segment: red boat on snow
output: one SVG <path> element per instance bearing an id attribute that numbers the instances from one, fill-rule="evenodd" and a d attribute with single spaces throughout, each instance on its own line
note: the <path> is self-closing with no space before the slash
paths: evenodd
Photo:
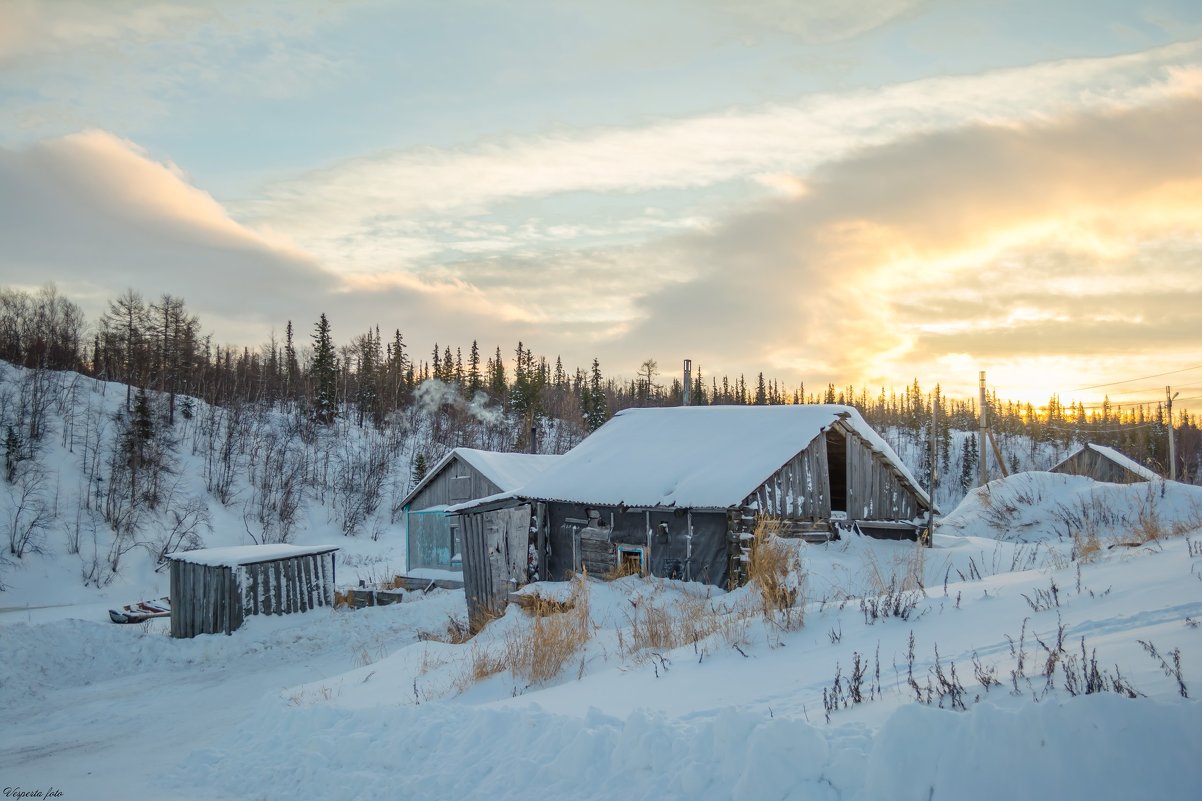
<path id="1" fill-rule="evenodd" d="M 110 619 L 115 623 L 139 623 L 153 618 L 170 616 L 170 600 L 167 596 L 156 600 L 146 601 L 126 605 L 118 609 L 109 610 Z"/>

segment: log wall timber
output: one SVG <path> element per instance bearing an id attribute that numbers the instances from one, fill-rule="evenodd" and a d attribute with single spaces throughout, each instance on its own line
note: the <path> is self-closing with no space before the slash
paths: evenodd
<path id="1" fill-rule="evenodd" d="M 246 564 L 201 564 L 173 558 L 170 565 L 171 599 L 171 636 L 178 638 L 187 638 L 210 633 L 231 633 L 243 625 L 248 615 L 286 614 L 334 605 L 334 550 L 322 553 L 310 553 L 282 559 Z"/>

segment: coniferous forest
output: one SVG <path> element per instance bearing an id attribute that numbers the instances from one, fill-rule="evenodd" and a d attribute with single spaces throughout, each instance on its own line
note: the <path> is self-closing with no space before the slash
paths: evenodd
<path id="1" fill-rule="evenodd" d="M 324 314 L 314 321 L 283 321 L 283 336 L 253 347 L 218 345 L 183 299 L 166 294 L 150 300 L 131 290 L 108 302 L 106 313 L 90 321 L 77 304 L 50 285 L 36 291 L 0 290 L 0 358 L 12 365 L 0 383 L 0 432 L 4 433 L 7 559 L 36 550 L 53 528 L 64 530 L 70 553 L 83 552 L 85 542 L 103 543 L 84 564 L 84 582 L 103 584 L 119 570 L 123 553 L 141 545 L 160 555 L 194 542 L 209 523 L 211 502 L 236 509 L 247 532 L 257 542 L 287 542 L 310 500 L 324 508 L 342 534 L 376 536 L 397 518 L 400 498 L 453 446 L 506 451 L 566 452 L 621 408 L 681 404 L 681 375 L 650 357 L 639 365 L 565 365 L 558 356 L 536 353 L 531 344 L 413 343 L 414 334 L 380 326 L 346 334 L 334 331 Z M 947 397 L 938 384 L 924 386 L 918 378 L 901 390 L 792 385 L 762 375 L 709 375 L 694 369 L 690 404 L 840 403 L 854 405 L 894 446 L 924 483 L 931 481 L 928 460 L 933 405 L 938 435 L 936 497 L 947 512 L 978 480 L 977 401 Z M 1163 473 L 1167 472 L 1167 422 L 1163 406 L 1062 405 L 1055 396 L 1039 409 L 993 396 L 989 400 L 991 421 L 1009 470 L 1045 469 L 1068 449 L 1085 440 L 1114 447 Z M 1198 483 L 1200 451 L 1196 418 L 1182 413 L 1175 432 L 1181 479 Z M 79 460 L 80 488 L 52 487 L 42 455 L 48 437 Z M 182 477 L 184 456 L 203 473 L 203 493 Z M 106 403 L 82 387 L 87 378 L 106 388 Z"/>

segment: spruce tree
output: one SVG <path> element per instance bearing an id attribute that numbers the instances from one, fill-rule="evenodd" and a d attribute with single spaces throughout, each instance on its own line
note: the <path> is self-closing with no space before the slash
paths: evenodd
<path id="1" fill-rule="evenodd" d="M 609 414 L 608 405 L 606 401 L 598 358 L 593 359 L 584 405 L 586 426 L 590 432 L 594 431 L 607 421 Z"/>
<path id="2" fill-rule="evenodd" d="M 469 354 L 468 367 L 466 377 L 468 397 L 473 397 L 481 388 L 482 384 L 480 370 L 480 355 L 477 341 L 473 340 Z"/>
<path id="3" fill-rule="evenodd" d="M 322 313 L 313 333 L 314 354 L 311 370 L 314 389 L 312 402 L 314 419 L 323 424 L 331 424 L 335 418 L 337 411 L 337 367 L 335 350 L 332 340 L 329 323 L 326 315 Z"/>
<path id="4" fill-rule="evenodd" d="M 415 457 L 412 468 L 411 479 L 412 486 L 416 486 L 425 476 L 428 469 L 426 459 L 423 453 L 419 452 Z"/>

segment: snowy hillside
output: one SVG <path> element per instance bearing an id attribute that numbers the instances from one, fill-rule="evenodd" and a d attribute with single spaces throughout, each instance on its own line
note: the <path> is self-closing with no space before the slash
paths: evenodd
<path id="1" fill-rule="evenodd" d="M 167 594 L 166 574 L 154 572 L 160 555 L 177 549 L 277 542 L 339 545 L 339 575 L 345 582 L 390 577 L 405 570 L 405 555 L 399 503 L 413 484 L 415 463 L 432 464 L 457 444 L 503 450 L 512 446 L 513 423 L 503 413 L 465 402 L 437 381 L 419 386 L 414 404 L 379 428 L 339 417 L 331 426 L 315 425 L 304 412 L 284 406 L 235 405 L 221 409 L 189 397 L 128 393 L 125 385 L 98 381 L 74 373 L 25 370 L 0 361 L 0 432 L 9 431 L 5 447 L 6 481 L 0 483 L 0 515 L 6 536 L 0 556 L 0 609 L 95 602 L 100 616 L 108 605 Z M 553 426 L 543 432 L 548 446 L 560 444 Z"/>
<path id="2" fill-rule="evenodd" d="M 66 619 L 0 627 L 0 700 L 14 721 L 0 744 L 0 770 L 7 786 L 62 788 L 66 797 L 203 799 L 386 798 L 750 799 L 1195 798 L 1202 779 L 1202 705 L 1202 489 L 1183 485 L 1101 486 L 1083 479 L 1034 473 L 990 483 L 951 514 L 931 549 L 852 536 L 820 546 L 769 540 L 785 567 L 796 557 L 801 569 L 785 576 L 785 609 L 764 601 L 771 574 L 735 592 L 639 577 L 531 585 L 527 600 L 465 642 L 453 620 L 465 616 L 461 593 L 436 591 L 390 607 L 252 620 L 234 635 L 171 641 L 159 621 L 142 627 Z M 1067 531 L 1061 518 L 1083 507 L 1092 517 Z"/>

